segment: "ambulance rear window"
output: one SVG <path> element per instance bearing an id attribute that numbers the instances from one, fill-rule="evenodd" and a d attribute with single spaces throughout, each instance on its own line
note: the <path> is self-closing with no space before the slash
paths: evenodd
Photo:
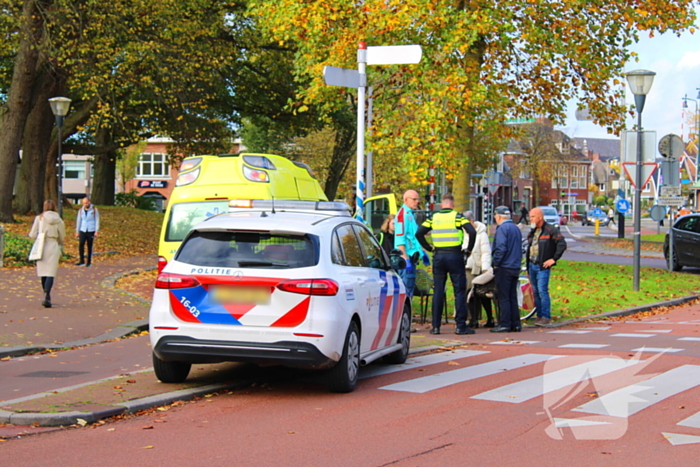
<path id="1" fill-rule="evenodd" d="M 280 235 L 269 233 L 238 231 L 215 232 L 205 231 L 195 231 L 184 242 L 176 257 L 177 261 L 197 266 L 237 268 L 268 268 L 279 269 L 307 267 L 317 265 L 319 256 L 318 247 L 318 239 L 311 235 Z"/>
<path id="2" fill-rule="evenodd" d="M 165 241 L 173 242 L 176 241 L 182 241 L 194 225 L 212 216 L 228 211 L 228 200 L 218 200 L 216 201 L 208 201 L 173 204 L 167 226 L 165 237 Z"/>

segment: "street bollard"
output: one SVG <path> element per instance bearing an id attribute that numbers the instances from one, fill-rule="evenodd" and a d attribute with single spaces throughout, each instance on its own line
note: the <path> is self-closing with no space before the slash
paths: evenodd
<path id="1" fill-rule="evenodd" d="M 3 225 L 0 225 L 0 268 L 3 267 L 4 249 L 4 237 L 5 229 Z"/>
<path id="2" fill-rule="evenodd" d="M 599 219 L 596 219 L 595 222 L 595 228 L 594 233 L 595 235 L 599 235 L 600 233 L 600 223 Z"/>

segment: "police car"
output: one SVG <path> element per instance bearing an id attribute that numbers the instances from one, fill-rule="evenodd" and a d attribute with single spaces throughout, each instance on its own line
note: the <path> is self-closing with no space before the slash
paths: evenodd
<path id="1" fill-rule="evenodd" d="M 348 393 L 354 389 L 360 366 L 381 358 L 391 363 L 404 363 L 409 351 L 411 319 L 410 302 L 406 300 L 405 288 L 391 262 L 367 227 L 351 217 L 346 203 L 319 201 L 287 201 L 253 200 L 245 208 L 235 199 L 230 212 L 212 217 L 198 224 L 189 232 L 175 256 L 157 277 L 149 320 L 155 374 L 161 382 L 174 383 L 185 381 L 193 363 L 212 363 L 228 361 L 274 364 L 326 371 L 329 390 Z"/>

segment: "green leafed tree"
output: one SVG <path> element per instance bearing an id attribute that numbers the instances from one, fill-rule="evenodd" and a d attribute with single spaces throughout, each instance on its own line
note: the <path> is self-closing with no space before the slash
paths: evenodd
<path id="1" fill-rule="evenodd" d="M 616 133 L 624 126 L 623 68 L 634 57 L 629 48 L 642 34 L 682 30 L 693 27 L 695 2 L 691 0 L 611 0 L 607 1 L 573 0 L 558 3 L 547 0 L 368 0 L 361 2 L 274 0 L 251 0 L 252 14 L 279 45 L 296 47 L 295 76 L 310 83 L 301 94 L 302 104 L 314 103 L 330 111 L 342 100 L 341 91 L 324 85 L 321 72 L 324 65 L 355 69 L 358 42 L 364 40 L 370 45 L 421 44 L 424 56 L 419 65 L 381 67 L 368 65 L 368 80 L 376 91 L 374 124 L 368 146 L 378 158 L 399 151 L 412 183 L 422 183 L 428 166 L 438 164 L 454 177 L 454 187 L 460 207 L 464 207 L 468 191 L 469 169 L 494 154 L 488 148 L 493 141 L 506 142 L 512 130 L 503 124 L 509 118 L 544 116 L 556 123 L 564 120 L 567 102 L 574 97 L 589 108 L 595 122 Z"/>

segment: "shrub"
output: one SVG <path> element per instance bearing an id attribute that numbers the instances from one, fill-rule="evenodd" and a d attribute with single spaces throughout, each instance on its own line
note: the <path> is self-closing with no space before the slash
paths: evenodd
<path id="1" fill-rule="evenodd" d="M 31 263 L 27 259 L 33 243 L 33 240 L 27 237 L 23 237 L 6 231 L 4 241 L 4 245 L 3 260 L 6 265 L 27 265 Z"/>
<path id="2" fill-rule="evenodd" d="M 116 193 L 115 202 L 116 206 L 129 207 L 150 211 L 156 211 L 156 206 L 154 200 L 138 195 L 138 192 L 134 189 L 127 193 L 125 192 Z"/>

